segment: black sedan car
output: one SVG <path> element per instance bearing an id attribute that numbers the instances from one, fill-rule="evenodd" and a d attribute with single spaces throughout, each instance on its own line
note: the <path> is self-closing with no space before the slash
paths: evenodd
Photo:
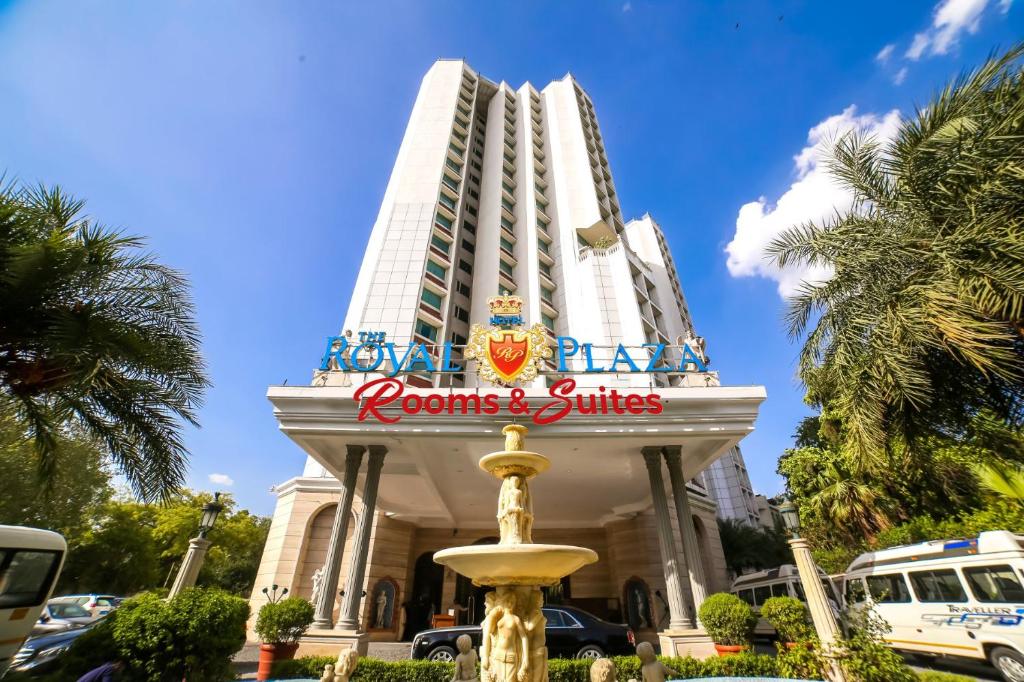
<path id="1" fill-rule="evenodd" d="M 635 638 L 633 632 L 625 625 L 615 624 L 605 621 L 577 608 L 559 605 L 543 607 L 542 611 L 546 619 L 545 637 L 549 657 L 578 658 L 598 658 L 603 656 L 630 655 L 634 653 Z M 479 625 L 468 625 L 422 631 L 414 637 L 411 649 L 411 658 L 441 661 L 453 661 L 457 654 L 456 639 L 466 633 L 472 638 L 474 648 L 479 647 L 481 640 L 481 629 Z"/>
<path id="2" fill-rule="evenodd" d="M 71 646 L 75 640 L 96 625 L 101 620 L 97 620 L 85 625 L 81 625 L 50 634 L 45 634 L 28 639 L 12 659 L 10 668 L 11 678 L 42 676 L 53 672 L 59 666 L 59 659 Z"/>

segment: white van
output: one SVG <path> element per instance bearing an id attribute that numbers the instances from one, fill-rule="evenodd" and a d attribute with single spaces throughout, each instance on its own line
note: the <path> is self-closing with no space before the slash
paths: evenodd
<path id="1" fill-rule="evenodd" d="M 789 596 L 807 602 L 796 567 L 790 564 L 785 564 L 779 567 L 739 576 L 733 581 L 730 592 L 749 604 L 755 613 L 759 614 L 761 605 L 770 597 Z M 827 575 L 819 569 L 819 575 L 834 612 L 838 615 L 839 600 L 834 585 Z M 776 634 L 774 628 L 764 619 L 759 617 L 758 622 L 755 628 L 755 635 L 772 636 Z"/>
<path id="2" fill-rule="evenodd" d="M 62 536 L 54 532 L 38 529 L 0 525 L 0 678 L 4 675 L 10 665 L 12 656 L 18 651 L 36 623 L 54 587 L 64 560 L 66 544 Z"/>
<path id="3" fill-rule="evenodd" d="M 870 607 L 893 628 L 885 638 L 893 648 L 917 654 L 953 656 L 989 660 L 1008 681 L 1024 682 L 1024 536 L 1004 531 L 987 531 L 974 539 L 926 542 L 862 554 L 850 564 L 844 579 L 844 599 L 850 611 Z"/>

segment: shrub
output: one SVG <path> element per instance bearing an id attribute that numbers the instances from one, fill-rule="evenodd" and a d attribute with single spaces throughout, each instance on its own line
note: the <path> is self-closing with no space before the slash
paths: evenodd
<path id="1" fill-rule="evenodd" d="M 973 682 L 975 678 L 951 673 L 936 671 L 922 671 L 917 673 L 917 679 L 921 682 Z"/>
<path id="2" fill-rule="evenodd" d="M 776 660 L 779 676 L 784 678 L 807 679 L 825 679 L 825 662 L 821 655 L 816 641 L 803 641 L 790 648 L 780 644 L 775 645 L 778 653 Z"/>
<path id="3" fill-rule="evenodd" d="M 704 660 L 665 657 L 661 659 L 670 667 L 680 672 L 683 678 L 690 677 L 734 675 L 739 676 L 775 676 L 780 673 L 774 659 L 769 656 L 746 653 L 740 655 Z M 362 658 L 359 663 L 352 682 L 449 682 L 454 671 L 454 664 L 423 661 L 407 661 L 393 662 Z M 326 664 L 334 662 L 334 657 L 318 656 L 275 662 L 271 673 L 275 679 L 320 678 Z M 592 660 L 553 659 L 549 662 L 549 682 L 587 682 Z M 639 658 L 633 656 L 613 658 L 619 680 L 641 677 Z"/>
<path id="4" fill-rule="evenodd" d="M 795 598 L 786 596 L 768 598 L 761 607 L 760 613 L 776 630 L 781 641 L 789 642 L 800 642 L 809 640 L 814 634 L 810 624 L 808 611 L 806 605 L 801 601 Z"/>
<path id="5" fill-rule="evenodd" d="M 296 642 L 306 631 L 314 619 L 314 606 L 308 601 L 299 597 L 290 597 L 281 601 L 267 603 L 259 610 L 254 630 L 264 644 L 284 644 Z"/>
<path id="6" fill-rule="evenodd" d="M 704 601 L 699 610 L 698 616 L 705 630 L 715 643 L 722 645 L 748 645 L 757 620 L 749 605 L 734 595 L 726 593 L 718 593 L 710 596 Z"/>
<path id="7" fill-rule="evenodd" d="M 883 638 L 891 629 L 885 621 L 868 609 L 850 614 L 849 623 L 850 636 L 839 640 L 836 644 L 835 651 L 850 682 L 913 682 L 918 679 L 914 672 L 907 666 L 901 656 L 884 643 Z"/>

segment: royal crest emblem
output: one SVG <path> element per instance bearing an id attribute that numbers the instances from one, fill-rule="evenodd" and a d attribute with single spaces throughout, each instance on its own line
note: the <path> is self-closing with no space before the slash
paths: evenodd
<path id="1" fill-rule="evenodd" d="M 476 359 L 479 376 L 484 380 L 497 385 L 511 385 L 517 381 L 525 383 L 537 378 L 542 360 L 552 357 L 552 351 L 548 345 L 544 325 L 536 324 L 526 330 L 515 328 L 521 326 L 522 298 L 506 295 L 488 298 L 492 326 L 488 328 L 478 324 L 473 324 L 464 355 L 468 359 Z"/>

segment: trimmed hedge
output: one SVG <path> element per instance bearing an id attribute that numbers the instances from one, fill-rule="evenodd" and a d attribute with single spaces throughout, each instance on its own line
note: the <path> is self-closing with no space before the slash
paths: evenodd
<path id="1" fill-rule="evenodd" d="M 772 656 L 745 653 L 732 656 L 705 659 L 660 657 L 668 666 L 680 672 L 682 677 L 708 677 L 733 675 L 750 676 L 779 676 L 775 660 Z M 368 658 L 361 658 L 352 682 L 449 682 L 454 672 L 454 664 L 425 661 L 409 661 L 391 662 Z M 317 656 L 275 662 L 271 676 L 276 679 L 319 678 L 326 664 L 335 662 L 335 656 Z M 589 671 L 592 661 L 571 659 L 550 659 L 549 664 L 549 682 L 589 682 Z M 639 658 L 633 656 L 611 658 L 616 666 L 619 679 L 641 678 Z"/>

